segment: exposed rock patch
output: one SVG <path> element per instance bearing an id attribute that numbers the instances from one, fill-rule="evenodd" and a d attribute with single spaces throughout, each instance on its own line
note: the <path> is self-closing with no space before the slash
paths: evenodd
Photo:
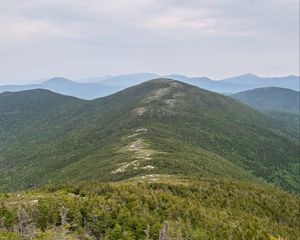
<path id="1" fill-rule="evenodd" d="M 128 136 L 127 139 L 132 139 L 132 141 L 126 146 L 119 151 L 124 152 L 131 151 L 134 156 L 135 160 L 128 162 L 120 163 L 118 168 L 116 170 L 112 171 L 112 174 L 115 174 L 125 172 L 130 170 L 131 169 L 136 170 L 140 169 L 145 170 L 150 170 L 154 169 L 154 166 L 150 165 L 148 165 L 141 167 L 144 163 L 144 162 L 152 159 L 152 157 L 151 157 L 155 152 L 154 150 L 150 149 L 148 144 L 141 138 L 141 135 L 147 132 L 149 130 L 145 128 L 140 128 L 135 130 L 136 133 L 133 134 Z"/>

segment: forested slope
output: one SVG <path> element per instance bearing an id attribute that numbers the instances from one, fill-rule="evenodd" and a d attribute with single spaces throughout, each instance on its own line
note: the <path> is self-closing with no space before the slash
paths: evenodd
<path id="1" fill-rule="evenodd" d="M 296 191 L 299 183 L 298 170 L 299 143 L 280 131 L 273 122 L 251 108 L 228 97 L 176 81 L 165 79 L 159 79 L 143 83 L 107 97 L 88 101 L 60 95 L 44 90 L 35 90 L 16 93 L 4 93 L 0 95 L 0 174 L 0 190 L 14 190 L 43 185 L 47 183 L 58 183 L 68 181 L 76 182 L 88 179 L 96 179 L 104 181 L 121 180 L 135 176 L 151 174 L 171 174 L 200 177 L 220 176 L 255 182 L 267 182 L 289 191 Z"/>

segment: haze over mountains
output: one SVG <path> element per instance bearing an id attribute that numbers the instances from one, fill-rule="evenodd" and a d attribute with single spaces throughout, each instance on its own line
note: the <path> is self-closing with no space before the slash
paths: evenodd
<path id="1" fill-rule="evenodd" d="M 136 74 L 132 74 L 116 76 L 95 77 L 87 79 L 82 79 L 78 82 L 73 81 L 63 78 L 53 78 L 39 84 L 19 85 L 10 85 L 0 86 L 0 92 L 10 91 L 10 92 L 34 89 L 39 89 L 37 88 L 46 89 L 58 93 L 66 95 L 78 97 L 84 99 L 93 99 L 105 96 L 134 85 L 153 79 L 161 77 L 160 75 L 149 73 L 138 73 Z M 217 81 L 204 77 L 189 77 L 182 75 L 171 74 L 164 77 L 184 82 L 205 89 L 216 92 L 229 94 L 261 87 L 282 87 L 292 89 L 298 91 L 299 89 L 299 77 L 295 76 L 280 77 L 274 78 L 264 78 L 249 74 Z"/>
<path id="2" fill-rule="evenodd" d="M 102 84 L 88 83 L 84 83 L 72 81 L 65 78 L 53 78 L 39 84 L 17 85 L 10 85 L 0 86 L 0 92 L 11 92 L 28 90 L 37 89 L 44 89 L 70 96 L 75 96 L 79 98 L 88 99 L 93 99 L 102 96 L 108 95 L 121 89 L 119 87 L 111 86 L 107 86 Z"/>

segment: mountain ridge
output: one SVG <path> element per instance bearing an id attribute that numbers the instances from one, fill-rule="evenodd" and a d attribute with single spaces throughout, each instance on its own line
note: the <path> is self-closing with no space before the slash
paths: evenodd
<path id="1" fill-rule="evenodd" d="M 0 137 L 5 140 L 0 143 L 0 173 L 3 177 L 0 181 L 1 189 L 10 189 L 25 188 L 29 186 L 39 186 L 50 182 L 79 181 L 93 178 L 105 181 L 115 181 L 148 174 L 171 174 L 187 176 L 225 176 L 253 182 L 268 182 L 287 190 L 297 191 L 297 164 L 296 157 L 298 145 L 278 130 L 270 128 L 270 123 L 263 115 L 249 107 L 231 98 L 205 90 L 174 80 L 161 79 L 149 81 L 121 91 L 110 96 L 88 101 L 39 90 L 52 96 L 49 101 L 37 101 L 38 96 L 29 101 L 25 96 L 16 101 L 5 94 L 0 94 Z"/>

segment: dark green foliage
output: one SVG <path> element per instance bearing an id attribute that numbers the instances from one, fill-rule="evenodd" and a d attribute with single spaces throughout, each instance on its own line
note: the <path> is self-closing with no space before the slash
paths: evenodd
<path id="1" fill-rule="evenodd" d="M 300 127 L 300 118 L 299 114 L 293 113 L 270 111 L 272 112 L 263 112 L 277 127 L 279 129 L 283 132 L 287 134 L 291 137 L 297 141 L 299 141 Z"/>
<path id="2" fill-rule="evenodd" d="M 0 219 L 4 224 L 0 224 L 0 231 L 20 236 L 18 232 L 19 221 L 17 213 L 22 209 L 26 213 L 23 237 L 35 239 L 50 239 L 54 236 L 59 236 L 63 239 L 146 239 L 158 239 L 159 234 L 163 232 L 172 239 L 269 239 L 273 236 L 282 239 L 298 239 L 299 213 L 298 209 L 299 197 L 266 186 L 220 178 L 195 180 L 191 179 L 182 179 L 165 176 L 148 176 L 143 179 L 139 178 L 124 182 L 105 184 L 90 182 L 74 185 L 66 185 L 50 187 L 45 187 L 41 190 L 15 194 L 11 194 L 7 197 L 0 197 Z"/>
<path id="3" fill-rule="evenodd" d="M 43 90 L 36 90 L 17 93 L 5 93 L 0 95 L 0 190 L 14 190 L 40 186 L 49 183 L 76 182 L 88 179 L 99 179 L 105 181 L 115 181 L 148 174 L 173 174 L 200 177 L 220 176 L 255 182 L 266 182 L 290 191 L 297 191 L 299 186 L 298 171 L 299 144 L 278 129 L 275 123 L 256 111 L 228 97 L 175 81 L 163 79 L 146 82 L 113 95 L 91 101 L 86 101 L 56 94 Z"/>

